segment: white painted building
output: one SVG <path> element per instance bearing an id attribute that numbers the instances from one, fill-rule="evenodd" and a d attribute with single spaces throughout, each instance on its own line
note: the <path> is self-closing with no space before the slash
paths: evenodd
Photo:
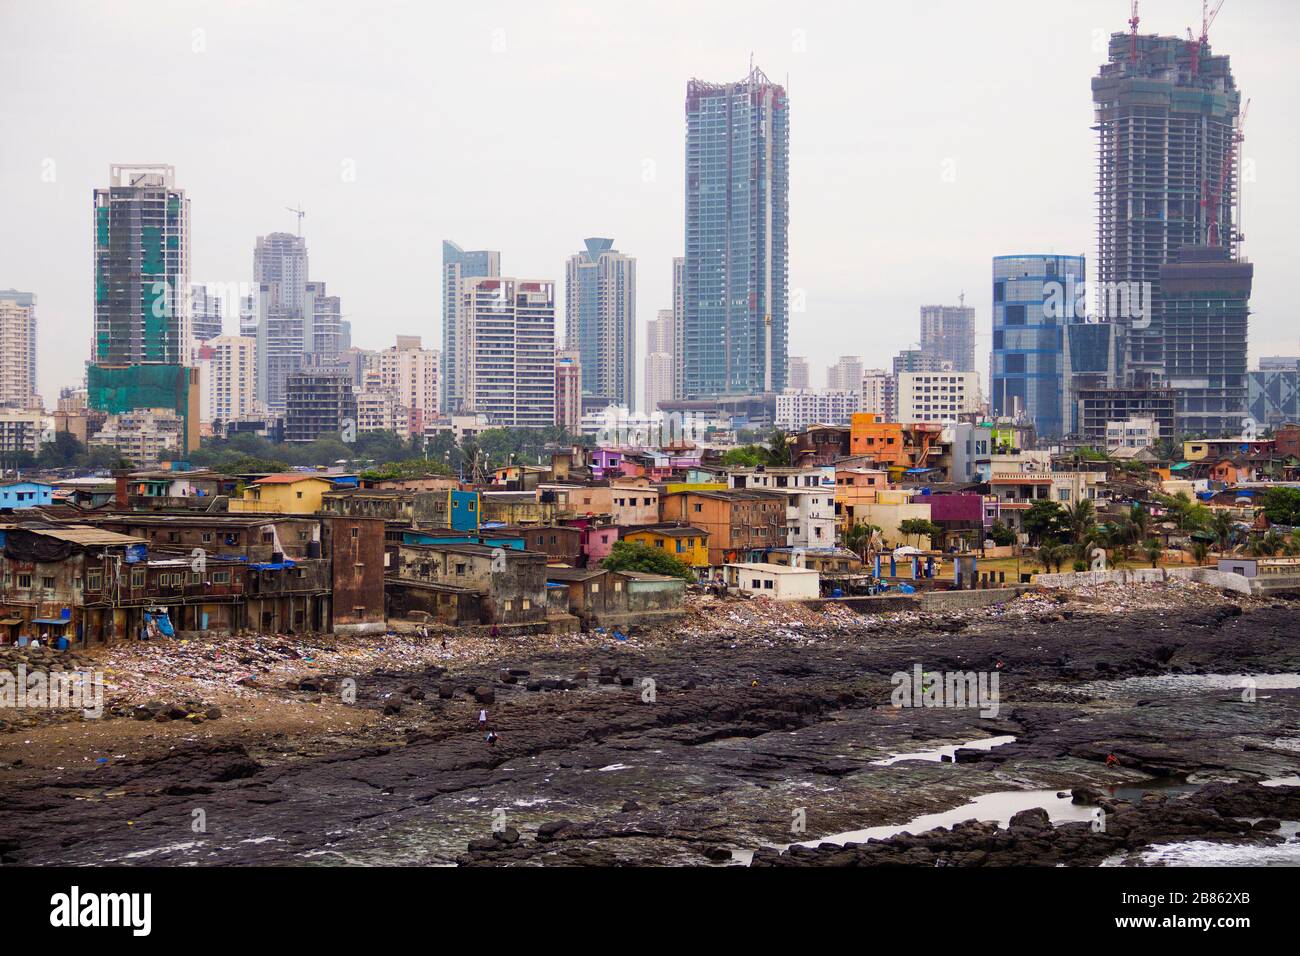
<path id="1" fill-rule="evenodd" d="M 933 422 L 941 423 L 955 420 L 960 414 L 980 411 L 980 375 L 976 372 L 940 371 L 936 372 L 900 372 L 897 378 L 897 418 L 902 423 Z"/>
<path id="2" fill-rule="evenodd" d="M 820 575 L 818 571 L 805 568 L 763 563 L 733 563 L 724 565 L 724 580 L 728 586 L 749 594 L 784 601 L 816 599 L 820 597 Z"/>
<path id="3" fill-rule="evenodd" d="M 485 415 L 499 427 L 552 427 L 556 419 L 556 390 L 555 286 L 553 281 L 482 277 L 462 281 L 468 361 L 465 368 L 465 403 L 467 412 Z"/>
<path id="4" fill-rule="evenodd" d="M 1159 428 L 1155 419 L 1148 417 L 1136 417 L 1123 421 L 1111 421 L 1106 423 L 1106 451 L 1113 451 L 1119 449 L 1141 449 L 1151 447 L 1159 438 Z"/>
<path id="5" fill-rule="evenodd" d="M 800 431 L 814 424 L 847 425 L 852 415 L 859 410 L 860 394 L 855 390 L 809 389 L 788 389 L 776 396 L 776 408 L 775 423 L 778 428 Z"/>
<path id="6" fill-rule="evenodd" d="M 836 525 L 835 504 L 836 478 L 834 465 L 798 467 L 775 467 L 761 466 L 728 469 L 726 479 L 729 487 L 738 490 L 774 491 L 787 495 L 786 526 L 786 547 L 823 548 L 834 546 Z"/>

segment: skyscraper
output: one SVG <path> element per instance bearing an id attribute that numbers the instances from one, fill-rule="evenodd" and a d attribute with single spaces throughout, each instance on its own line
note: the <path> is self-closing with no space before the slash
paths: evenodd
<path id="1" fill-rule="evenodd" d="M 555 369 L 555 393 L 556 413 L 555 424 L 564 429 L 571 435 L 576 435 L 580 428 L 582 413 L 581 378 L 581 363 L 579 354 L 574 350 L 557 350 Z"/>
<path id="2" fill-rule="evenodd" d="M 949 362 L 955 371 L 973 371 L 975 360 L 975 311 L 973 307 L 964 307 L 964 294 L 959 306 L 928 305 L 920 308 L 920 343 L 922 351 L 933 356 L 940 362 Z"/>
<path id="3" fill-rule="evenodd" d="M 42 402 L 36 392 L 37 319 L 35 294 L 12 290 L 0 290 L 0 407 L 24 409 L 39 408 Z"/>
<path id="4" fill-rule="evenodd" d="M 673 310 L 660 310 L 657 318 L 647 323 L 647 341 L 645 361 L 645 412 L 651 414 L 658 410 L 660 402 L 668 401 L 673 398 L 674 385 L 673 378 L 675 365 L 673 352 L 674 338 Z"/>
<path id="5" fill-rule="evenodd" d="M 610 238 L 587 238 L 584 250 L 569 257 L 566 266 L 566 326 L 567 348 L 580 352 L 583 394 L 631 409 L 635 406 L 635 375 L 636 323 L 635 318 L 636 260 L 615 250 Z"/>
<path id="6" fill-rule="evenodd" d="M 192 284 L 190 288 L 192 331 L 194 343 L 202 343 L 221 335 L 223 330 L 223 301 L 221 297 L 202 284 Z"/>
<path id="7" fill-rule="evenodd" d="M 95 319 L 91 366 L 88 370 L 88 400 L 91 407 L 116 415 L 140 409 L 170 409 L 183 419 L 183 453 L 198 445 L 199 399 L 196 371 L 189 366 L 192 336 L 190 306 L 190 204 L 185 192 L 176 187 L 174 166 L 117 164 L 110 166 L 109 187 L 93 191 Z"/>
<path id="8" fill-rule="evenodd" d="M 552 427 L 556 420 L 555 283 L 495 277 L 480 277 L 461 281 L 464 345 L 466 354 L 463 411 L 487 415 L 492 424 L 507 427 Z"/>
<path id="9" fill-rule="evenodd" d="M 803 356 L 789 356 L 787 361 L 788 367 L 787 384 L 788 388 L 803 390 L 810 388 L 810 371 L 807 358 Z"/>
<path id="10" fill-rule="evenodd" d="M 693 79 L 688 83 L 686 101 L 686 202 L 683 348 L 681 356 L 684 398 L 724 395 L 747 395 L 784 390 L 787 381 L 788 319 L 788 103 L 785 90 L 755 68 L 740 82 L 717 84 Z"/>
<path id="11" fill-rule="evenodd" d="M 1039 438 L 1058 439 L 1070 431 L 1065 416 L 1065 326 L 1081 316 L 1075 304 L 1082 302 L 1085 279 L 1085 259 L 1081 256 L 1024 254 L 994 257 L 992 293 L 992 347 L 990 357 L 990 406 L 993 415 L 1032 420 Z"/>
<path id="12" fill-rule="evenodd" d="M 466 251 L 454 242 L 444 240 L 442 246 L 442 342 L 440 386 L 441 397 L 440 406 L 444 414 L 455 414 L 461 410 L 465 398 L 466 360 L 463 305 L 463 283 L 474 277 L 500 277 L 500 252 L 486 250 Z"/>
<path id="13" fill-rule="evenodd" d="M 1247 414 L 1248 398 L 1247 365 L 1247 329 L 1254 265 L 1231 258 L 1223 245 L 1180 248 L 1177 258 L 1161 267 L 1165 375 L 1175 394 L 1175 424 L 1180 433 L 1214 436 L 1240 434 Z"/>
<path id="14" fill-rule="evenodd" d="M 1176 342 L 1168 333 L 1162 271 L 1167 264 L 1179 261 L 1184 247 L 1220 246 L 1228 262 L 1237 259 L 1240 237 L 1236 215 L 1238 193 L 1237 150 L 1242 102 L 1226 56 L 1212 56 L 1208 43 L 1171 36 L 1140 35 L 1111 34 L 1108 61 L 1091 81 L 1098 136 L 1098 271 L 1101 317 L 1121 324 L 1126 342 L 1125 376 L 1128 385 L 1161 384 L 1200 389 L 1202 380 L 1236 379 L 1235 359 L 1212 360 L 1201 373 L 1183 379 L 1184 359 L 1170 352 Z M 1193 419 L 1228 413 L 1224 404 L 1242 394 L 1242 406 L 1229 414 L 1244 415 L 1244 367 L 1240 386 L 1232 384 L 1214 400 L 1215 412 L 1200 408 L 1208 396 L 1201 394 L 1179 413 Z M 1237 326 L 1240 304 L 1234 301 L 1223 315 L 1202 304 L 1202 319 L 1224 329 Z"/>
<path id="15" fill-rule="evenodd" d="M 393 394 L 401 407 L 407 410 L 408 427 L 412 435 L 422 435 L 427 424 L 437 417 L 439 396 L 438 379 L 440 355 L 436 349 L 424 349 L 420 336 L 398 335 L 395 344 L 368 357 L 368 366 L 376 372 L 376 384 L 379 389 Z"/>
<path id="16" fill-rule="evenodd" d="M 841 356 L 836 364 L 828 366 L 826 376 L 826 388 L 831 390 L 860 391 L 864 372 L 864 364 L 861 356 Z"/>
<path id="17" fill-rule="evenodd" d="M 252 337 L 231 335 L 211 337 L 199 347 L 199 363 L 202 392 L 201 419 L 207 423 L 252 417 L 257 411 L 255 383 L 255 364 L 256 341 Z"/>
<path id="18" fill-rule="evenodd" d="M 253 271 L 256 291 L 257 387 L 258 400 L 274 411 L 284 411 L 288 376 L 303 369 L 332 362 L 340 350 L 341 303 L 338 297 L 327 295 L 325 282 L 309 280 L 307 247 L 304 237 L 280 232 L 256 238 Z"/>
<path id="19" fill-rule="evenodd" d="M 679 399 L 684 396 L 685 354 L 685 305 L 686 301 L 685 284 L 686 267 L 684 257 L 674 257 L 673 262 L 672 294 L 673 330 L 673 399 Z"/>

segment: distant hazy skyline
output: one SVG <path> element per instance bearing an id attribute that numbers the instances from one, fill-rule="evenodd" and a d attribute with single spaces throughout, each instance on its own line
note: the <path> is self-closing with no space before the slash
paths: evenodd
<path id="1" fill-rule="evenodd" d="M 1090 87 L 1110 33 L 1127 30 L 1129 0 L 874 3 L 664 2 L 654 4 L 315 2 L 47 2 L 0 0 L 0 119 L 7 136 L 0 158 L 0 286 L 36 293 L 40 326 L 39 387 L 50 406 L 62 385 L 80 384 L 92 330 L 92 190 L 105 185 L 110 163 L 171 163 L 192 204 L 192 278 L 225 284 L 250 281 L 255 236 L 297 228 L 288 206 L 303 205 L 312 278 L 326 280 L 352 323 L 354 345 L 377 349 L 408 333 L 440 348 L 440 240 L 501 251 L 503 275 L 563 281 L 565 260 L 590 236 L 607 236 L 637 261 L 640 325 L 671 304 L 671 259 L 683 251 L 684 96 L 687 80 L 738 81 L 753 62 L 789 90 L 791 115 L 790 288 L 806 309 L 791 315 L 790 354 L 808 356 L 815 383 L 840 354 L 861 354 L 867 367 L 888 367 L 892 354 L 918 340 L 921 304 L 954 304 L 963 290 L 977 317 L 977 368 L 987 369 L 992 256 L 1042 251 L 1085 255 L 1095 276 L 1095 142 Z M 1300 101 L 1293 50 L 1300 9 L 1288 0 L 1229 0 L 1210 33 L 1214 52 L 1230 55 L 1238 87 L 1253 101 L 1245 142 L 1244 254 L 1256 264 L 1250 354 L 1300 353 L 1300 323 L 1286 287 L 1292 276 L 1300 193 L 1294 169 Z M 1201 16 L 1197 0 L 1143 0 L 1141 31 L 1182 36 Z M 226 331 L 237 327 L 237 306 L 227 302 Z"/>

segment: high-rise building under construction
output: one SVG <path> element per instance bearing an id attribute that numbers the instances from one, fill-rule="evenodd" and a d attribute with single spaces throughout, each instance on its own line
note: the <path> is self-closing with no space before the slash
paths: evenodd
<path id="1" fill-rule="evenodd" d="M 752 69 L 745 80 L 724 84 L 690 80 L 686 98 L 686 193 L 684 309 L 680 361 L 683 398 L 780 392 L 786 386 L 788 339 L 788 103 L 785 88 L 770 81 L 759 69 Z"/>
<path id="2" fill-rule="evenodd" d="M 1227 56 L 1211 54 L 1206 24 L 1199 39 L 1137 34 L 1136 18 L 1131 33 L 1112 34 L 1108 59 L 1092 82 L 1098 138 L 1098 312 L 1103 320 L 1116 323 L 1125 340 L 1123 373 L 1127 386 L 1171 386 L 1177 398 L 1178 431 L 1238 429 L 1245 407 L 1246 299 L 1250 289 L 1233 268 L 1233 295 L 1216 300 L 1207 290 L 1225 263 L 1238 263 L 1241 238 L 1238 217 L 1239 164 L 1237 158 L 1244 112 Z M 1183 291 L 1175 307 L 1163 285 L 1173 262 L 1181 290 L 1197 287 L 1194 309 Z"/>
<path id="3" fill-rule="evenodd" d="M 190 203 L 184 191 L 176 187 L 174 166 L 154 164 L 112 164 L 107 188 L 94 190 L 94 338 L 87 385 L 89 405 L 114 415 L 142 409 L 169 409 L 185 419 L 183 452 L 198 445 L 199 395 L 196 369 L 189 367 L 191 343 L 190 258 Z"/>

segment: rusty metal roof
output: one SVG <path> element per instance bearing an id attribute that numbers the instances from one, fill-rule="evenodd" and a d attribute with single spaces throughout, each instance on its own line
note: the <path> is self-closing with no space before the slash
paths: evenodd
<path id="1" fill-rule="evenodd" d="M 85 525 L 66 525 L 59 527 L 24 527 L 22 530 L 84 546 L 102 546 L 147 544 L 146 539 L 105 530 Z"/>

